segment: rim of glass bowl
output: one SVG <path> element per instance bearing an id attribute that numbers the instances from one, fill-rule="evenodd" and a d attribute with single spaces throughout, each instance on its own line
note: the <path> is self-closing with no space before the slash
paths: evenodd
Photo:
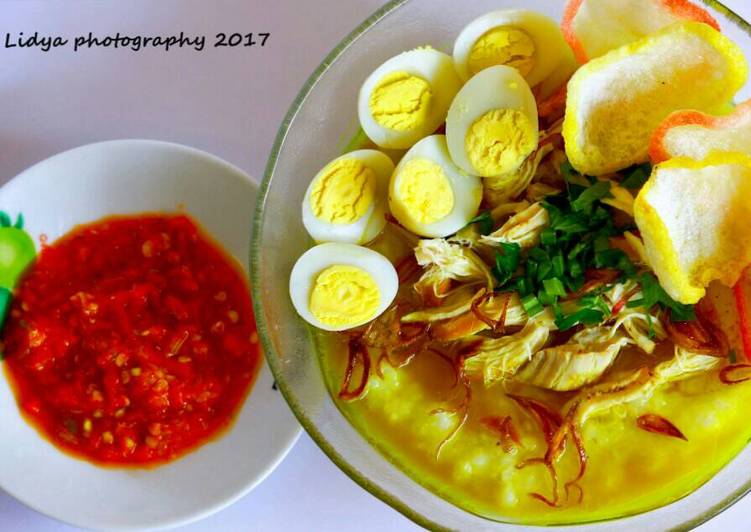
<path id="1" fill-rule="evenodd" d="M 330 460 L 358 485 L 420 526 L 433 530 L 446 530 L 441 526 L 419 513 L 384 489 L 373 483 L 344 459 L 319 431 L 300 406 L 284 379 L 277 354 L 272 343 L 263 311 L 259 272 L 263 218 L 268 192 L 280 152 L 291 123 L 305 101 L 312 88 L 326 72 L 331 64 L 360 36 L 393 11 L 411 0 L 391 0 L 365 20 L 339 43 L 335 47 L 309 77 L 294 100 L 279 129 L 265 169 L 257 200 L 251 244 L 251 275 L 253 302 L 258 331 L 268 364 L 281 392 L 294 414 L 305 430 Z M 674 528 L 675 531 L 693 529 L 724 511 L 751 491 L 751 477 L 748 482 L 712 508 Z M 751 37 L 751 24 L 718 0 L 700 0 L 706 5 L 723 15 Z"/>

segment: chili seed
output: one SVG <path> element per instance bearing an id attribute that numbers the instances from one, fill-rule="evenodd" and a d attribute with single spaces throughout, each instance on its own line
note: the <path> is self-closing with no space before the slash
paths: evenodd
<path id="1" fill-rule="evenodd" d="M 130 372 L 133 377 L 137 377 L 140 376 L 142 371 L 140 367 L 135 367 L 131 369 Z"/>
<path id="2" fill-rule="evenodd" d="M 102 434 L 102 440 L 107 444 L 111 444 L 114 442 L 114 438 L 112 433 L 109 431 L 107 431 Z"/>
<path id="3" fill-rule="evenodd" d="M 149 258 L 153 256 L 153 244 L 151 241 L 147 241 L 143 243 L 142 248 L 142 253 L 144 257 Z"/>
<path id="4" fill-rule="evenodd" d="M 89 419 L 85 419 L 82 426 L 85 433 L 90 433 L 93 427 L 92 421 Z"/>
<path id="5" fill-rule="evenodd" d="M 258 336 L 257 332 L 254 331 L 250 336 L 250 342 L 253 344 L 257 344 L 258 342 Z"/>
<path id="6" fill-rule="evenodd" d="M 215 300 L 221 302 L 222 302 L 227 300 L 227 296 L 226 292 L 222 291 L 219 291 L 214 297 Z"/>
<path id="7" fill-rule="evenodd" d="M 33 329 L 29 331 L 29 346 L 34 348 L 38 347 L 43 344 L 46 339 L 46 334 L 42 332 L 37 329 Z"/>
<path id="8" fill-rule="evenodd" d="M 239 319 L 239 315 L 236 311 L 232 310 L 228 311 L 227 315 L 230 321 L 234 324 L 238 323 Z"/>

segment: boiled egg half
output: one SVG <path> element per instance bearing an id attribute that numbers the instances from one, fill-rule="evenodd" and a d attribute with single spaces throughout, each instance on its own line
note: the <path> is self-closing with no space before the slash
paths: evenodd
<path id="1" fill-rule="evenodd" d="M 536 102 L 528 84 L 516 69 L 508 66 L 493 66 L 481 71 L 469 80 L 456 96 L 449 110 L 446 123 L 446 134 L 450 155 L 456 165 L 467 173 L 485 177 L 495 177 L 516 171 L 524 161 L 538 146 L 539 134 Z"/>
<path id="2" fill-rule="evenodd" d="M 483 187 L 480 179 L 473 175 L 468 175 L 455 165 L 450 156 L 445 135 L 432 135 L 421 140 L 406 153 L 394 171 L 389 187 L 389 204 L 392 215 L 407 229 L 420 236 L 435 238 L 451 235 L 469 223 L 477 214 L 482 197 Z"/>
<path id="3" fill-rule="evenodd" d="M 359 93 L 358 110 L 360 124 L 366 135 L 379 147 L 394 149 L 407 149 L 420 139 L 433 133 L 445 120 L 447 111 L 461 84 L 451 56 L 428 47 L 405 52 L 386 61 L 367 78 Z"/>
<path id="4" fill-rule="evenodd" d="M 395 298 L 399 283 L 397 273 L 391 262 L 382 255 L 367 248 L 350 244 L 326 243 L 312 248 L 302 255 L 294 266 L 290 278 L 290 293 L 292 302 L 299 315 L 314 327 L 329 331 L 340 331 L 360 326 L 376 318 L 386 310 Z"/>
<path id="5" fill-rule="evenodd" d="M 516 9 L 490 12 L 476 19 L 466 26 L 456 39 L 453 54 L 457 70 L 462 80 L 466 81 L 479 72 L 491 66 L 504 65 L 517 69 L 530 86 L 535 86 L 550 76 L 562 62 L 568 47 L 558 26 L 552 19 L 534 11 Z"/>
<path id="6" fill-rule="evenodd" d="M 304 226 L 313 239 L 318 242 L 338 242 L 359 244 L 368 242 L 377 236 L 386 223 L 385 214 L 387 206 L 387 191 L 389 179 L 394 169 L 394 164 L 388 156 L 376 150 L 357 150 L 337 158 L 325 166 L 312 180 L 306 192 L 302 206 L 302 217 Z"/>

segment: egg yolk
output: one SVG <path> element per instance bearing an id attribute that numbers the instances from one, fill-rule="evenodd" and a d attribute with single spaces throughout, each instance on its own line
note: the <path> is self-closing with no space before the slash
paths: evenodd
<path id="1" fill-rule="evenodd" d="M 454 207 L 455 199 L 453 190 L 450 183 L 441 166 L 429 160 L 417 158 L 407 162 L 400 171 L 397 177 L 396 192 L 398 199 L 407 215 L 415 221 L 422 224 L 430 224 L 441 220 L 451 213 Z"/>
<path id="2" fill-rule="evenodd" d="M 468 130 L 465 139 L 465 149 L 470 162 L 480 176 L 492 177 L 516 171 L 523 162 L 532 152 L 536 147 L 536 138 L 535 129 L 526 115 L 521 111 L 509 109 L 496 109 L 486 113 L 472 124 Z"/>
<path id="3" fill-rule="evenodd" d="M 310 197 L 311 209 L 315 216 L 322 221 L 334 224 L 349 224 L 353 223 L 365 215 L 375 199 L 376 187 L 376 178 L 374 172 L 357 159 L 340 159 L 327 166 L 313 185 Z"/>
<path id="4" fill-rule="evenodd" d="M 346 265 L 333 265 L 322 271 L 317 277 L 310 294 L 309 308 L 314 317 L 323 324 L 336 327 L 363 323 L 375 317 L 380 304 L 380 290 L 373 276 L 364 270 L 354 266 Z"/>
<path id="5" fill-rule="evenodd" d="M 509 26 L 501 26 L 489 30 L 476 41 L 470 52 L 468 60 L 468 68 L 472 76 L 473 75 L 489 67 L 499 65 L 506 65 L 517 69 L 522 76 L 526 77 L 531 71 L 535 64 L 535 45 L 533 39 L 523 30 Z"/>
<path id="6" fill-rule="evenodd" d="M 430 85 L 426 80 L 406 72 L 393 72 L 383 77 L 372 91 L 369 102 L 370 111 L 374 119 L 379 125 L 392 130 L 401 132 L 410 131 L 418 129 L 427 121 L 433 96 Z"/>

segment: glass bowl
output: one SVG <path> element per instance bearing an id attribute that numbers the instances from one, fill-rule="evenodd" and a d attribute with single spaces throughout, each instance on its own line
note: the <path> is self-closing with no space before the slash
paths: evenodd
<path id="1" fill-rule="evenodd" d="M 565 1 L 561 0 L 473 0 L 461 3 L 454 0 L 393 0 L 367 19 L 337 46 L 310 77 L 295 100 L 280 129 L 267 166 L 258 199 L 251 251 L 253 297 L 259 331 L 269 364 L 281 390 L 301 424 L 329 458 L 362 487 L 420 525 L 430 529 L 512 530 L 531 528 L 493 521 L 467 512 L 438 497 L 401 472 L 359 434 L 337 408 L 327 390 L 314 348 L 312 333 L 294 311 L 288 293 L 289 274 L 296 259 L 311 245 L 301 221 L 300 205 L 309 181 L 315 172 L 340 153 L 357 130 L 356 100 L 361 83 L 383 60 L 405 50 L 430 43 L 433 47 L 450 52 L 456 35 L 470 20 L 487 11 L 516 7 L 536 10 L 560 21 Z M 751 445 L 705 485 L 679 501 L 639 515 L 584 526 L 590 530 L 659 530 L 692 528 L 714 516 L 751 491 Z M 719 2 L 704 0 L 726 33 L 748 53 L 751 49 L 751 26 Z M 738 98 L 749 98 L 748 84 Z"/>

